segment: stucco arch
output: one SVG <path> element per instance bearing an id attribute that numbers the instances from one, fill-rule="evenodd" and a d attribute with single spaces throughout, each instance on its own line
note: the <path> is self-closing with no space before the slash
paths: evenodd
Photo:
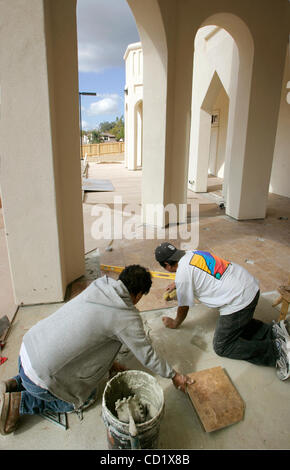
<path id="1" fill-rule="evenodd" d="M 236 192 L 237 184 L 241 185 L 243 176 L 243 164 L 246 145 L 249 109 L 253 68 L 254 52 L 254 41 L 250 30 L 243 20 L 237 16 L 230 13 L 218 13 L 207 18 L 201 25 L 215 24 L 224 29 L 231 35 L 234 40 L 238 50 L 238 58 L 236 66 L 237 74 L 232 73 L 230 88 L 229 92 L 231 96 L 229 108 L 227 139 L 225 162 L 223 193 L 229 212 L 232 203 L 231 198 L 233 192 L 231 185 L 233 184 Z"/>
<path id="2" fill-rule="evenodd" d="M 226 0 L 216 5 L 210 0 L 206 3 L 206 8 L 195 17 L 191 24 L 196 34 L 198 28 L 212 24 L 221 27 L 231 34 L 238 47 L 238 73 L 232 83 L 234 93 L 230 103 L 227 149 L 227 158 L 225 170 L 225 176 L 224 195 L 227 202 L 226 213 L 237 219 L 265 218 L 266 209 L 277 127 L 286 48 L 288 39 L 288 29 L 286 25 L 286 2 L 280 4 L 281 8 L 273 21 L 273 11 L 271 7 L 271 2 L 263 2 L 263 17 L 261 17 L 258 4 L 253 5 L 245 2 L 237 8 L 233 3 Z M 185 17 L 193 16 L 194 8 L 191 2 L 183 15 L 182 21 L 186 21 Z M 191 32 L 188 24 L 187 29 L 187 39 Z M 211 14 L 215 9 L 220 9 L 217 13 Z M 267 44 L 267 53 L 265 53 L 265 44 Z M 275 41 L 268 39 L 275 37 Z M 274 69 L 275 73 L 268 72 Z M 192 167 L 189 163 L 189 172 Z"/>
<path id="3" fill-rule="evenodd" d="M 165 185 L 164 176 L 166 169 L 166 133 L 167 111 L 167 59 L 168 55 L 167 40 L 164 27 L 164 23 L 157 0 L 146 0 L 146 6 L 144 1 L 136 0 L 126 0 L 135 18 L 142 46 L 143 56 L 143 101 L 144 105 L 143 110 L 143 141 L 146 145 L 143 144 L 143 161 L 142 186 L 143 218 L 144 222 L 151 223 L 150 219 L 151 211 L 146 212 L 146 205 L 158 202 L 165 203 Z M 152 132 L 152 126 L 156 121 L 156 112 L 158 116 L 159 123 L 158 132 Z M 152 167 L 154 167 L 154 175 L 152 180 Z"/>
<path id="4" fill-rule="evenodd" d="M 198 29 L 210 25 L 215 25 L 225 30 L 232 36 L 236 43 L 239 49 L 241 58 L 248 61 L 249 66 L 252 63 L 254 51 L 254 40 L 250 29 L 243 19 L 236 15 L 230 12 L 219 12 L 211 15 L 204 19 L 200 24 Z"/>
<path id="5" fill-rule="evenodd" d="M 263 15 L 261 15 L 261 2 L 222 0 L 199 0 L 179 2 L 172 0 L 151 0 L 145 3 L 140 0 L 129 0 L 128 2 L 135 16 L 142 42 L 146 41 L 146 59 L 155 58 L 162 69 L 154 68 L 154 62 L 144 61 L 144 76 L 148 78 L 147 84 L 152 86 L 150 107 L 151 119 L 147 121 L 147 101 L 144 96 L 144 158 L 143 199 L 155 203 L 186 203 L 187 197 L 188 167 L 190 142 L 192 82 L 194 43 L 194 38 L 199 28 L 211 24 L 217 25 L 231 34 L 238 46 L 239 72 L 232 82 L 232 87 L 236 89 L 235 97 L 230 103 L 227 154 L 231 156 L 227 164 L 228 180 L 230 184 L 225 190 L 227 202 L 226 210 L 228 215 L 238 219 L 263 218 L 265 214 L 278 118 L 285 54 L 289 31 L 287 24 L 287 9 L 290 5 L 284 0 L 275 6 L 275 14 L 273 18 L 273 4 L 271 0 L 263 0 Z M 147 130 L 151 128 L 150 137 L 151 143 L 147 142 Z M 153 104 L 161 101 L 163 105 L 159 109 Z M 269 70 L 275 69 L 275 73 L 269 74 Z M 157 82 L 153 81 L 159 75 Z M 150 150 L 147 155 L 148 145 Z"/>
<path id="6" fill-rule="evenodd" d="M 228 33 L 234 42 L 231 61 L 226 67 L 220 67 L 225 76 L 221 78 L 225 90 L 230 97 L 225 159 L 224 182 L 223 190 L 224 198 L 228 199 L 228 188 L 229 168 L 232 163 L 233 168 L 238 167 L 237 172 L 242 181 L 242 166 L 245 150 L 247 131 L 248 114 L 250 98 L 254 51 L 254 42 L 250 31 L 246 24 L 237 16 L 231 13 L 218 13 L 210 16 L 200 23 L 200 27 L 196 32 L 194 45 L 200 29 L 213 25 Z M 206 123 L 205 118 L 208 116 L 203 113 L 204 103 L 200 106 L 196 101 L 199 90 L 194 90 L 195 82 L 193 88 L 192 108 L 191 145 L 189 159 L 189 188 L 199 192 L 205 192 L 207 187 L 207 165 L 208 152 L 204 151 L 205 136 L 209 136 L 205 132 Z M 212 103 L 211 94 L 216 95 L 215 88 L 219 87 L 217 71 L 213 69 L 213 76 L 207 90 L 205 99 Z M 208 36 L 216 34 L 214 30 Z M 234 160 L 231 162 L 231 155 L 234 155 Z M 216 67 L 220 65 L 217 60 Z M 224 42 L 228 41 L 225 36 Z M 203 143 L 199 139 L 203 139 Z M 237 183 L 235 180 L 235 188 Z"/>
<path id="7" fill-rule="evenodd" d="M 192 168 L 190 168 L 191 174 L 195 176 L 195 180 L 191 180 L 189 175 L 189 189 L 194 188 L 195 192 L 207 192 L 208 177 L 210 158 L 214 159 L 211 153 L 211 140 L 215 137 L 218 141 L 218 127 L 212 127 L 212 117 L 215 105 L 222 91 L 224 96 L 228 97 L 217 71 L 213 71 L 209 84 L 205 87 L 206 91 L 205 95 L 202 95 L 200 100 L 194 108 L 192 124 L 192 147 L 191 162 Z M 222 127 L 227 127 L 227 113 L 223 117 L 224 109 L 221 117 L 226 120 Z M 220 142 L 224 147 L 226 140 L 227 129 L 225 129 L 223 137 L 224 142 Z M 215 166 L 216 161 L 212 162 L 212 166 Z M 217 152 L 218 142 L 215 142 Z"/>

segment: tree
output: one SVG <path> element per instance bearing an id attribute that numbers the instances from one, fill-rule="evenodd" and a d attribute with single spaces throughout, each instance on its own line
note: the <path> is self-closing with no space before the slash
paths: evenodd
<path id="1" fill-rule="evenodd" d="M 104 121 L 99 124 L 98 129 L 100 132 L 101 133 L 105 133 L 110 132 L 115 123 L 113 122 Z"/>
<path id="2" fill-rule="evenodd" d="M 98 131 L 94 131 L 99 133 L 100 134 L 105 133 L 109 133 L 115 136 L 117 140 L 124 139 L 124 119 L 122 115 L 120 118 L 116 116 L 116 120 L 111 122 L 105 121 L 100 123 L 98 127 Z"/>
<path id="3" fill-rule="evenodd" d="M 98 130 L 94 129 L 91 133 L 91 140 L 92 138 L 91 142 L 94 143 L 100 143 L 101 141 L 101 132 Z"/>
<path id="4" fill-rule="evenodd" d="M 115 125 L 110 129 L 110 131 L 115 136 L 117 140 L 124 139 L 124 119 L 122 115 L 119 119 L 118 116 L 113 124 Z"/>

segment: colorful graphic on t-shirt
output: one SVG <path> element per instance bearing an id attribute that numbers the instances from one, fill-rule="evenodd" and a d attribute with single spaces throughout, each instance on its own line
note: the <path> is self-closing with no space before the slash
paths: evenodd
<path id="1" fill-rule="evenodd" d="M 194 266 L 204 271 L 213 276 L 217 279 L 221 279 L 223 275 L 230 263 L 230 262 L 224 260 L 208 252 L 202 251 L 195 251 L 193 256 L 190 261 L 190 265 Z"/>

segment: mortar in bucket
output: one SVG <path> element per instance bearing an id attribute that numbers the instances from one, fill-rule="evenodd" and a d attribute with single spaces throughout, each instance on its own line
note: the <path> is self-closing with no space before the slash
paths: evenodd
<path id="1" fill-rule="evenodd" d="M 109 449 L 131 449 L 135 448 L 148 449 L 157 449 L 160 426 L 164 411 L 164 398 L 163 391 L 156 379 L 146 372 L 134 370 L 117 373 L 107 384 L 104 391 L 102 401 L 102 417 L 107 429 L 107 439 Z M 119 418 L 118 411 L 118 404 L 131 401 L 131 405 L 139 404 L 138 413 L 131 409 L 132 413 L 135 418 L 134 424 L 135 432 L 132 436 L 132 423 L 129 419 L 125 422 Z"/>

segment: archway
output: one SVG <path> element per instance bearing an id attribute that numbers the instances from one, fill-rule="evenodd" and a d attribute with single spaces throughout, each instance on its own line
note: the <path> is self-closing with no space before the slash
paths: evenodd
<path id="1" fill-rule="evenodd" d="M 231 73 L 231 78 L 225 90 L 230 98 L 228 118 L 227 140 L 224 169 L 225 181 L 229 180 L 227 173 L 231 172 L 231 186 L 224 185 L 224 194 L 229 203 L 227 209 L 234 218 L 239 216 L 243 167 L 246 146 L 254 48 L 252 36 L 245 22 L 239 17 L 231 13 L 217 13 L 206 18 L 206 11 L 202 12 L 192 3 L 188 3 L 186 8 L 178 10 L 180 14 L 178 20 L 180 27 L 177 32 L 170 29 L 170 23 L 165 27 L 168 20 L 164 5 L 151 0 L 146 11 L 140 2 L 128 1 L 136 19 L 140 33 L 144 55 L 144 135 L 143 196 L 144 203 L 171 203 L 180 204 L 186 202 L 186 180 L 197 181 L 197 163 L 190 147 L 190 126 L 191 134 L 199 132 L 200 111 L 195 119 L 195 100 L 191 107 L 192 69 L 192 59 L 187 58 L 193 53 L 193 39 L 200 28 L 211 25 L 213 29 L 222 30 L 233 38 L 236 48 L 233 57 L 231 69 L 237 73 Z M 213 5 L 208 5 L 207 12 L 214 11 Z M 198 146 L 198 139 L 192 139 L 193 144 Z M 156 13 L 152 22 L 152 11 Z M 151 17 L 146 13 L 151 9 Z M 223 84 L 223 75 L 219 74 Z M 158 131 L 154 132 L 154 125 Z M 188 164 L 188 151 L 190 155 Z M 150 181 L 150 185 L 144 182 Z"/>
<path id="2" fill-rule="evenodd" d="M 195 180 L 189 179 L 189 189 L 193 189 L 196 192 L 207 192 L 208 182 L 208 174 L 221 177 L 224 177 L 224 168 L 225 158 L 226 140 L 228 121 L 228 115 L 229 99 L 217 72 L 215 71 L 209 84 L 205 96 L 200 104 L 200 108 L 195 107 L 194 123 L 199 123 L 193 127 L 192 138 L 192 150 L 193 154 L 191 163 L 196 167 L 190 169 L 195 176 Z M 193 93 L 194 97 L 198 93 Z"/>
<path id="3" fill-rule="evenodd" d="M 191 138 L 189 157 L 188 182 L 189 189 L 199 192 L 207 192 L 207 178 L 209 165 L 213 168 L 216 163 L 213 158 L 214 141 L 217 136 L 217 128 L 214 124 L 211 130 L 210 114 L 213 117 L 213 110 L 218 109 L 218 118 L 222 131 L 219 159 L 223 152 L 223 157 L 219 164 L 220 176 L 224 177 L 223 190 L 223 196 L 230 204 L 229 191 L 232 181 L 229 182 L 230 167 L 239 167 L 240 171 L 236 171 L 236 176 L 240 181 L 235 181 L 235 185 L 240 184 L 242 176 L 242 164 L 246 142 L 248 110 L 250 98 L 250 88 L 254 50 L 252 38 L 248 29 L 241 19 L 231 14 L 216 14 L 204 21 L 196 34 L 195 41 L 193 76 L 192 109 Z M 221 113 L 216 103 L 218 99 L 222 104 L 223 110 Z M 230 155 L 234 155 L 233 160 Z"/>
<path id="4" fill-rule="evenodd" d="M 154 0 L 146 0 L 146 3 L 133 0 L 127 0 L 136 21 L 142 46 L 143 56 L 143 104 L 143 134 L 142 177 L 142 212 L 143 222 L 149 225 L 155 225 L 155 216 L 152 212 L 152 204 L 161 204 L 166 205 L 168 201 L 164 180 L 166 164 L 166 127 L 168 110 L 167 97 L 167 79 L 168 55 L 166 34 L 159 4 Z M 154 126 L 157 120 L 158 128 Z"/>
<path id="5" fill-rule="evenodd" d="M 229 103 L 229 97 L 222 86 L 217 98 L 216 102 L 213 107 L 211 125 L 210 155 L 209 164 L 209 174 L 210 174 L 219 178 L 224 178 L 225 155 L 227 136 L 228 117 Z"/>
<path id="6" fill-rule="evenodd" d="M 125 124 L 126 132 L 125 136 L 126 142 L 125 154 L 126 160 L 126 167 L 130 170 L 140 169 L 142 166 L 142 151 L 143 140 L 142 136 L 143 130 L 143 54 L 141 42 L 128 44 L 124 57 L 126 74 L 125 105 L 126 112 L 125 115 Z"/>

